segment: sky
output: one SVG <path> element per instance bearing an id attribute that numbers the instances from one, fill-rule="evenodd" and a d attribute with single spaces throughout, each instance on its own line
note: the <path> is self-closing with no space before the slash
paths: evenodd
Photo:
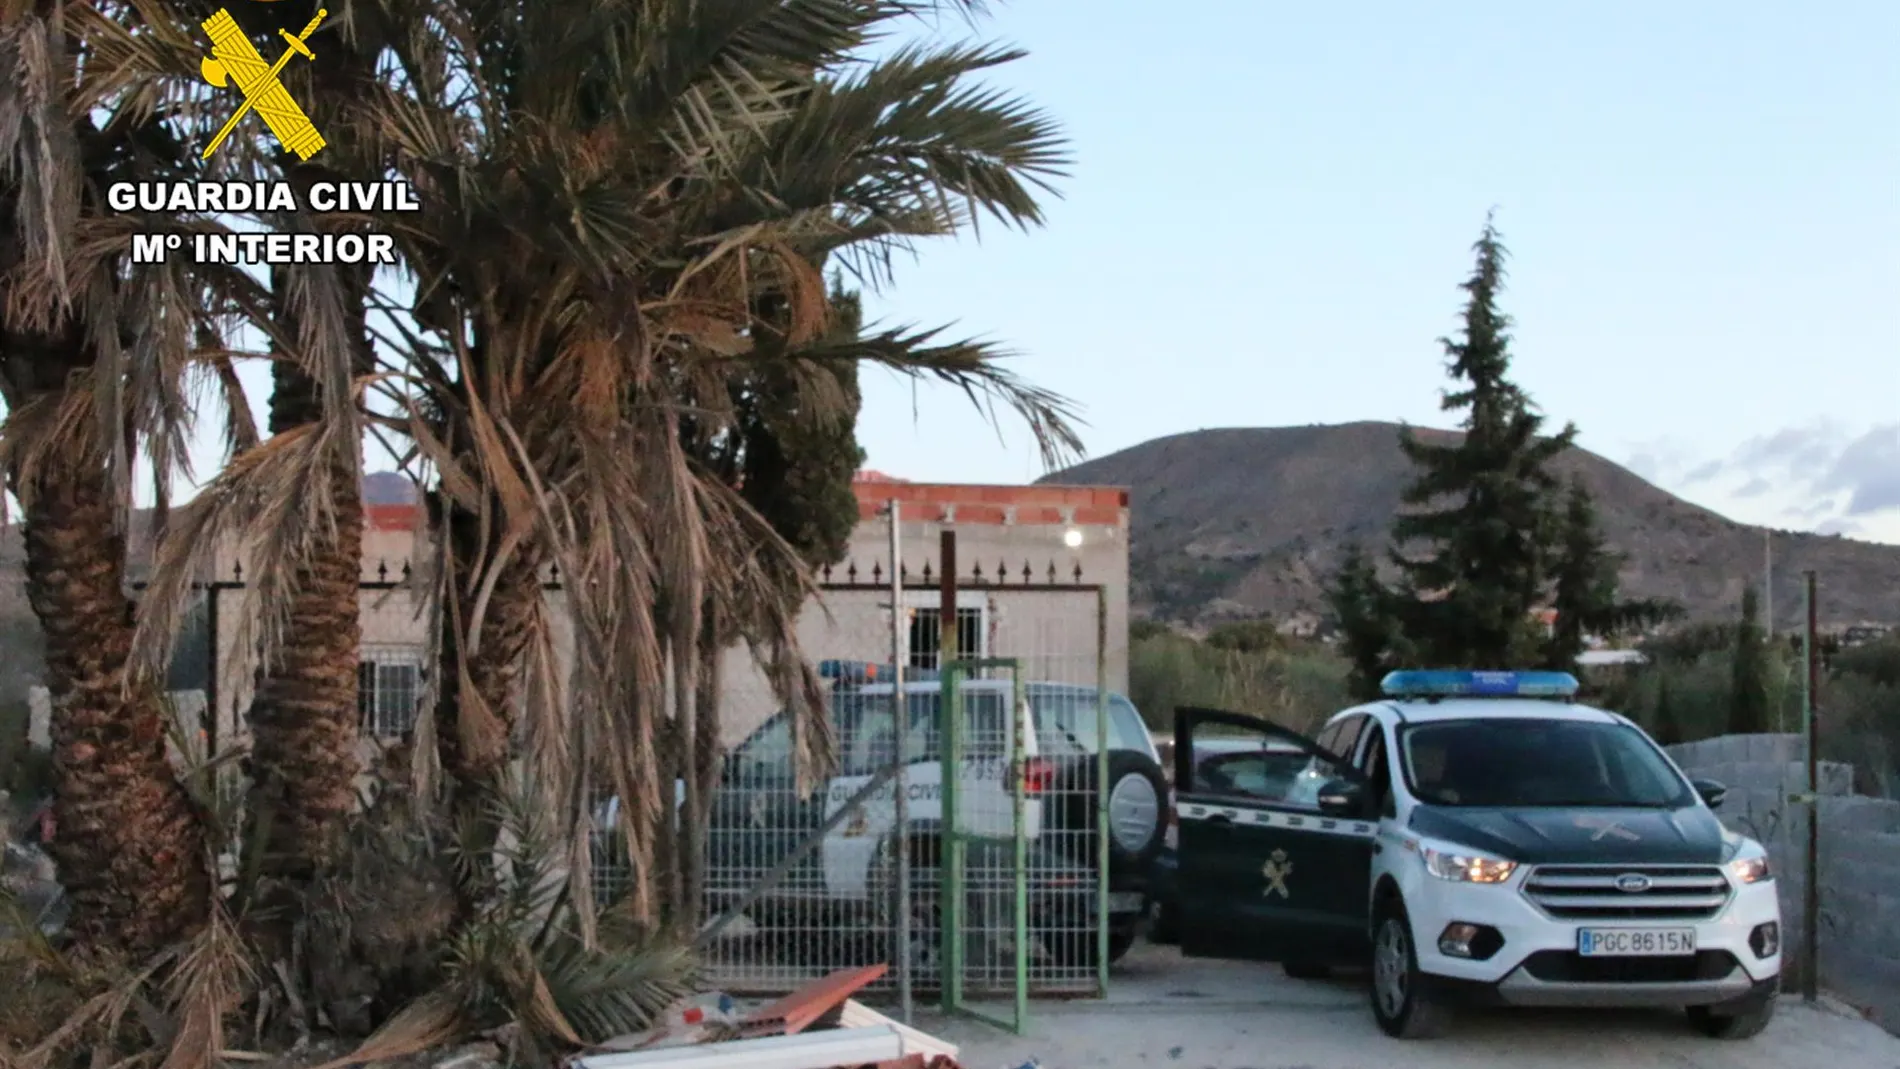
<path id="1" fill-rule="evenodd" d="M 1491 209 L 1512 256 L 1503 306 L 1515 319 L 1514 373 L 1555 426 L 1575 422 L 1582 445 L 1695 502 L 1745 522 L 1900 543 L 1900 2 L 1829 0 L 1803 6 L 1764 0 L 1509 0 L 1381 0 L 1297 5 L 1285 0 L 1205 0 L 1166 6 L 1132 0 L 991 0 L 991 18 L 918 30 L 1020 45 L 1029 55 L 989 78 L 1062 122 L 1075 160 L 1039 230 L 1000 229 L 923 244 L 865 304 L 872 325 L 942 327 L 1010 349 L 1012 371 L 1075 402 L 1090 457 L 1196 429 L 1389 420 L 1444 427 L 1442 336 L 1455 330 L 1474 243 Z M 868 371 L 859 434 L 872 468 L 914 480 L 1017 483 L 1045 474 L 1026 430 L 1007 415 L 994 427 L 956 391 Z M 262 366 L 243 372 L 260 414 L 269 386 Z M 199 478 L 217 466 L 209 437 L 197 452 Z"/>
<path id="2" fill-rule="evenodd" d="M 1692 500 L 1743 521 L 1900 543 L 1900 5 L 1888 0 L 1626 2 L 1621 0 L 1294 3 L 1216 0 L 1166 6 L 1131 0 L 1011 0 L 976 27 L 978 36 L 1019 45 L 1031 54 L 990 79 L 1055 115 L 1071 137 L 1075 163 L 1042 229 L 929 243 L 866 306 L 881 324 L 945 325 L 1015 351 L 1014 371 L 1077 402 L 1090 456 L 1193 429 L 1391 420 L 1442 426 L 1443 355 L 1435 340 L 1454 329 L 1475 240 L 1491 208 L 1513 257 L 1503 306 L 1515 319 L 1515 375 L 1554 423 L 1576 422 L 1581 444 Z M 1022 424 L 1005 419 L 1000 436 L 955 392 L 868 372 L 859 433 L 873 468 L 915 480 L 1016 482 L 1043 474 Z"/>

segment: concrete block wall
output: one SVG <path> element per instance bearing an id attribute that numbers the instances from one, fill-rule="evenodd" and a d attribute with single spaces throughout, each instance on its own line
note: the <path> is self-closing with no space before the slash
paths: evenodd
<path id="1" fill-rule="evenodd" d="M 1853 795 L 1853 766 L 1825 761 L 1819 766 L 1819 908 L 1817 930 L 1821 985 L 1866 1010 L 1887 1029 L 1900 1035 L 1900 801 Z M 1719 781 L 1730 789 L 1720 814 L 1729 828 L 1757 839 L 1768 849 L 1780 894 L 1784 921 L 1784 947 L 1791 965 L 1806 960 L 1803 929 L 1807 878 L 1806 866 L 1809 807 L 1788 799 L 1807 790 L 1804 741 L 1797 735 L 1731 735 L 1669 748 L 1673 757 L 1689 776 Z"/>

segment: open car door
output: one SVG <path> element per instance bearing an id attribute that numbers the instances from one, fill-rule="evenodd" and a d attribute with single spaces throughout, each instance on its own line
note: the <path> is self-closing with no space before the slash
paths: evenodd
<path id="1" fill-rule="evenodd" d="M 1340 781 L 1365 789 L 1347 756 L 1330 755 L 1302 736 L 1244 714 L 1184 707 L 1176 712 L 1175 770 L 1181 946 L 1187 956 L 1248 959 L 1305 964 L 1356 964 L 1368 960 L 1367 927 L 1371 854 L 1376 824 L 1364 811 L 1341 807 Z"/>

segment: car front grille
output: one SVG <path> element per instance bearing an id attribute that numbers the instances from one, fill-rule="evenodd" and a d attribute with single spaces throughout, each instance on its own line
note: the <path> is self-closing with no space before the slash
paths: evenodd
<path id="1" fill-rule="evenodd" d="M 1718 866 L 1630 866 L 1546 865 L 1530 871 L 1521 892 L 1549 916 L 1558 919 L 1704 920 L 1717 916 L 1729 899 L 1732 887 Z"/>
<path id="2" fill-rule="evenodd" d="M 1592 983 L 1615 984 L 1644 983 L 1676 983 L 1722 979 L 1739 966 L 1733 955 L 1725 951 L 1701 951 L 1694 955 L 1662 957 L 1608 958 L 1583 957 L 1573 952 L 1550 950 L 1531 954 L 1521 967 L 1536 979 L 1553 983 Z"/>

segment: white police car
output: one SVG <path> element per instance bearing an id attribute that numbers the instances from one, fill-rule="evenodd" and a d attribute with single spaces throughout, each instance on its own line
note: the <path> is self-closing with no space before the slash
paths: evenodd
<path id="1" fill-rule="evenodd" d="M 934 671 L 913 669 L 898 701 L 889 669 L 861 661 L 821 661 L 818 673 L 832 682 L 828 713 L 838 750 L 835 774 L 812 792 L 802 791 L 794 764 L 790 716 L 784 710 L 766 721 L 729 754 L 707 818 L 708 904 L 719 911 L 743 903 L 752 922 L 767 929 L 891 930 L 897 840 L 905 839 L 912 866 L 912 934 L 929 943 L 938 921 L 945 776 L 943 688 Z M 1030 924 L 1043 954 L 1059 968 L 1093 967 L 1100 950 L 1097 895 L 1106 889 L 1107 947 L 1111 962 L 1128 953 L 1148 913 L 1146 878 L 1162 839 L 1163 772 L 1137 709 L 1120 694 L 1106 695 L 1107 735 L 1098 737 L 1101 696 L 1095 688 L 1050 681 L 1024 681 L 1021 706 L 1013 709 L 1015 685 L 1007 679 L 964 679 L 961 683 L 961 758 L 955 777 L 957 827 L 969 838 L 967 871 L 1010 872 L 1017 825 L 1011 769 L 1023 775 L 1022 836 L 1025 842 Z M 597 885 L 612 889 L 625 884 L 625 864 L 617 843 L 618 799 L 609 798 L 599 806 Z M 894 781 L 899 753 L 905 757 L 905 828 L 899 831 Z M 1108 844 L 1096 835 L 1098 802 L 1108 808 Z M 1096 790 L 1098 758 L 1105 747 L 1108 791 Z M 684 785 L 676 783 L 676 805 L 684 799 Z"/>
<path id="2" fill-rule="evenodd" d="M 1387 699 L 1340 712 L 1311 740 L 1240 714 L 1192 708 L 1176 713 L 1179 931 L 1187 955 L 1277 961 L 1293 976 L 1320 976 L 1333 966 L 1371 963 L 1373 1016 L 1387 1034 L 1408 1039 L 1433 1035 L 1460 1004 L 1684 1008 L 1695 1025 L 1710 1037 L 1745 1038 L 1761 1032 L 1773 1013 L 1780 969 L 1780 915 L 1776 891 L 1762 845 L 1726 831 L 1712 811 L 1725 791 L 1718 783 L 1690 780 L 1646 734 L 1620 715 L 1573 703 L 1577 680 L 1557 672 L 1393 672 L 1383 683 Z M 1279 799 L 1195 782 L 1194 740 L 1243 734 L 1303 746 L 1311 762 Z"/>

